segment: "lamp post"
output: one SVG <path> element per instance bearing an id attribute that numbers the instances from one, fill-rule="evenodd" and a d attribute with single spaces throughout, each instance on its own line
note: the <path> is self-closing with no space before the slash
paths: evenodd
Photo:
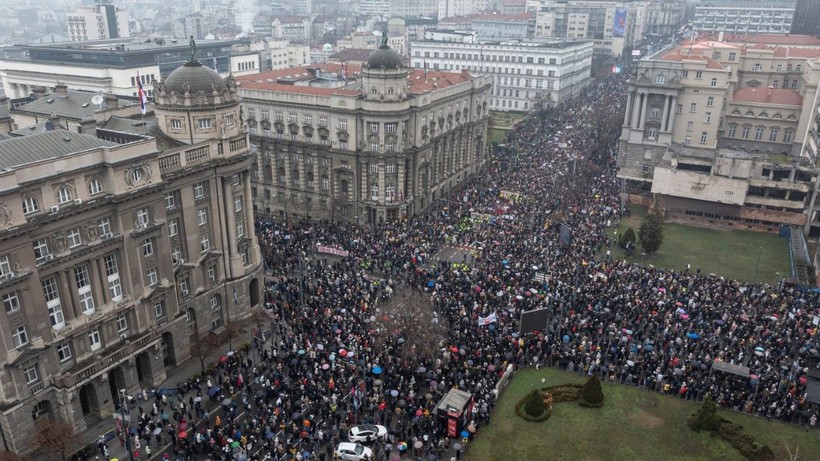
<path id="1" fill-rule="evenodd" d="M 134 453 L 132 449 L 130 427 L 131 429 L 131 423 L 130 412 L 128 406 L 128 399 L 126 395 L 127 389 L 120 389 L 120 399 L 121 417 L 123 422 L 122 426 L 125 433 L 124 437 L 126 450 L 128 454 L 130 461 L 134 461 Z"/>

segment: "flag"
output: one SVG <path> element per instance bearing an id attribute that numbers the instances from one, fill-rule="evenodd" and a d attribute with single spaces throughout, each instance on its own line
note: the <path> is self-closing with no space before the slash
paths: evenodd
<path id="1" fill-rule="evenodd" d="M 342 80 L 346 80 L 346 63 L 344 62 L 342 62 L 341 67 L 341 76 Z"/>
<path id="2" fill-rule="evenodd" d="M 137 78 L 138 96 L 142 115 L 146 114 L 146 108 L 147 98 L 140 79 L 139 73 L 137 71 Z"/>
<path id="3" fill-rule="evenodd" d="M 486 326 L 492 323 L 498 322 L 497 321 L 497 316 L 495 312 L 494 312 L 487 317 L 483 317 L 479 316 L 478 323 L 479 326 Z"/>
<path id="4" fill-rule="evenodd" d="M 238 304 L 238 295 L 236 290 L 235 287 L 233 291 L 233 295 L 234 303 L 237 304 Z"/>

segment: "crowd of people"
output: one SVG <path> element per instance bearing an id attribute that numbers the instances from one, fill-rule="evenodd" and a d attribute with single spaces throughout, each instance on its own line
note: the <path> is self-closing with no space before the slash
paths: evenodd
<path id="1" fill-rule="evenodd" d="M 400 222 L 384 222 L 372 227 L 330 222 L 278 223 L 258 220 L 257 233 L 266 261 L 266 302 L 271 321 L 257 361 L 238 353 L 221 366 L 214 382 L 195 382 L 189 401 L 182 400 L 168 420 L 192 426 L 190 437 L 174 439 L 176 456 L 198 459 L 332 459 L 332 450 L 352 426 L 368 423 L 385 425 L 390 431 L 385 440 L 373 443 L 373 459 L 457 459 L 480 428 L 490 423 L 499 380 L 507 368 L 550 366 L 696 401 L 710 394 L 720 406 L 793 423 L 814 425 L 818 408 L 807 401 L 807 372 L 817 361 L 818 296 L 814 292 L 729 280 L 687 269 L 660 269 L 618 260 L 616 226 L 624 210 L 615 173 L 615 149 L 625 102 L 626 78 L 615 76 L 569 102 L 543 111 L 519 123 L 482 172 L 425 213 Z M 451 440 L 435 415 L 435 405 L 451 387 L 468 391 L 476 402 L 466 439 Z M 530 334 L 519 335 L 521 312 L 548 308 L 548 325 Z M 224 404 L 217 421 L 197 410 L 197 398 L 223 397 L 239 391 L 240 395 Z M 442 261 L 436 256 L 445 248 L 469 249 L 461 261 Z M 343 250 L 348 255 L 334 258 L 316 252 L 317 243 Z M 715 361 L 749 368 L 747 377 L 726 372 Z"/>

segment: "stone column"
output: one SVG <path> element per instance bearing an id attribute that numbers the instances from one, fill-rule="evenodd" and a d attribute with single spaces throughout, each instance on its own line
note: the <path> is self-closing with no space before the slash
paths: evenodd
<path id="1" fill-rule="evenodd" d="M 226 233 L 227 245 L 226 249 L 230 257 L 235 256 L 237 252 L 236 247 L 236 227 L 233 203 L 233 197 L 231 179 L 228 177 L 222 177 L 221 179 L 223 187 L 223 211 L 226 216 L 226 229 L 223 231 Z"/>
<path id="2" fill-rule="evenodd" d="M 640 108 L 643 100 L 644 94 L 636 91 L 633 100 L 632 120 L 630 126 L 634 129 L 638 129 Z"/>
<path id="3" fill-rule="evenodd" d="M 670 99 L 668 95 L 664 95 L 664 102 L 662 114 L 661 127 L 660 131 L 666 131 L 666 124 L 668 119 L 669 101 Z"/>
<path id="4" fill-rule="evenodd" d="M 674 127 L 674 122 L 677 109 L 677 95 L 673 95 L 671 98 L 671 105 L 670 114 L 667 125 L 666 131 L 673 131 Z"/>
<path id="5" fill-rule="evenodd" d="M 626 106 L 626 113 L 624 125 L 628 127 L 631 126 L 632 112 L 632 107 L 634 100 L 634 91 L 630 91 L 628 94 L 628 98 Z"/>
<path id="6" fill-rule="evenodd" d="M 252 236 L 255 228 L 252 205 L 253 207 L 253 202 L 250 178 L 248 174 L 244 174 L 243 177 L 244 195 L 242 204 L 246 223 L 246 235 Z"/>
<path id="7" fill-rule="evenodd" d="M 78 314 L 76 310 L 77 303 L 74 298 L 73 291 L 69 282 L 69 270 L 62 270 L 57 273 L 59 287 L 60 289 L 60 301 L 63 308 L 64 315 L 66 318 L 66 322 L 77 318 Z M 66 315 L 66 312 L 70 313 L 70 317 Z"/>
<path id="8" fill-rule="evenodd" d="M 401 160 L 396 162 L 397 174 L 397 183 L 396 187 L 397 191 L 397 201 L 400 196 L 406 201 L 408 195 L 406 190 L 404 190 L 405 178 L 406 173 L 404 167 L 404 157 Z"/>
<path id="9" fill-rule="evenodd" d="M 640 116 L 639 129 L 644 129 L 645 127 L 646 117 L 647 119 L 646 113 L 648 105 L 649 94 L 644 94 L 644 97 L 642 103 L 642 107 Z"/>

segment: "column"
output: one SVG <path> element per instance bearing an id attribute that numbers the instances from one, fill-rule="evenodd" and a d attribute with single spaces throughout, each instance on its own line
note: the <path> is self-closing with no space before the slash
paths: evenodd
<path id="1" fill-rule="evenodd" d="M 675 117 L 677 109 L 677 95 L 673 95 L 671 98 L 670 116 L 669 117 L 666 129 L 666 131 L 673 131 Z"/>
<path id="2" fill-rule="evenodd" d="M 71 319 L 77 318 L 78 314 L 76 308 L 78 302 L 75 298 L 74 293 L 69 282 L 70 270 L 66 269 L 58 272 L 58 278 L 60 289 L 60 297 L 61 305 L 65 307 L 64 312 L 68 310 L 71 314 Z"/>
<path id="3" fill-rule="evenodd" d="M 100 306 L 105 305 L 105 295 L 103 287 L 105 283 L 107 287 L 107 280 L 101 276 L 99 268 L 100 258 L 96 258 L 88 261 L 88 267 L 91 285 L 95 303 L 95 309 L 100 310 Z"/>
<path id="4" fill-rule="evenodd" d="M 228 254 L 231 258 L 235 256 L 237 252 L 236 247 L 236 226 L 233 205 L 233 196 L 231 179 L 228 177 L 221 177 L 224 192 L 223 199 L 223 211 L 226 216 L 226 226 L 227 248 Z"/>
<path id="5" fill-rule="evenodd" d="M 253 203 L 251 185 L 249 174 L 243 174 L 244 193 L 243 202 L 243 210 L 245 215 L 246 227 L 246 235 L 252 236 L 255 230 L 255 226 L 252 207 Z"/>
<path id="6" fill-rule="evenodd" d="M 666 123 L 668 119 L 669 102 L 669 98 L 670 99 L 668 95 L 664 95 L 664 102 L 662 114 L 661 129 L 658 131 L 666 131 Z"/>
<path id="7" fill-rule="evenodd" d="M 640 116 L 639 129 L 643 130 L 645 127 L 646 117 L 646 113 L 648 104 L 649 94 L 644 94 Z"/>
<path id="8" fill-rule="evenodd" d="M 632 108 L 634 96 L 634 91 L 630 91 L 628 94 L 628 98 L 626 106 L 626 115 L 624 124 L 628 127 L 631 126 L 632 112 Z"/>
<path id="9" fill-rule="evenodd" d="M 398 179 L 396 189 L 397 187 L 397 201 L 400 196 L 405 200 L 407 200 L 408 194 L 404 187 L 405 183 L 405 179 L 404 158 L 402 158 L 401 161 L 397 161 L 396 165 L 397 169 L 397 175 Z"/>
<path id="10" fill-rule="evenodd" d="M 631 127 L 634 129 L 638 129 L 639 118 L 640 108 L 642 102 L 643 94 L 636 91 L 635 96 L 633 99 L 633 105 Z"/>

